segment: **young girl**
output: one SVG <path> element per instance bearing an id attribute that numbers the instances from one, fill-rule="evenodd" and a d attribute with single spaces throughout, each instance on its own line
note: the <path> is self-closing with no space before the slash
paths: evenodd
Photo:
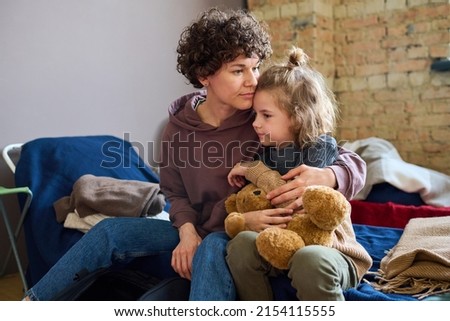
<path id="1" fill-rule="evenodd" d="M 276 65 L 269 68 L 260 76 L 253 104 L 256 116 L 253 126 L 264 149 L 261 159 L 266 165 L 283 173 L 302 163 L 322 167 L 326 166 L 335 161 L 337 154 L 337 146 L 335 140 L 327 134 L 334 130 L 337 110 L 336 102 L 332 93 L 327 87 L 322 75 L 307 65 L 308 58 L 301 48 L 292 48 L 287 65 Z M 366 271 L 370 268 L 372 261 L 369 255 L 361 245 L 357 243 L 349 217 L 336 231 L 333 247 L 311 245 L 298 250 L 289 263 L 288 275 L 296 291 L 299 300 L 344 300 L 343 290 L 356 286 Z M 273 295 L 268 276 L 275 276 L 286 272 L 278 270 L 271 266 L 258 254 L 255 242 L 258 232 L 246 231 L 240 233 L 227 244 L 227 261 L 234 280 L 238 295 L 241 300 L 273 300 Z M 230 185 L 241 186 L 245 183 L 243 179 L 248 168 L 238 164 L 229 172 L 228 179 Z"/>

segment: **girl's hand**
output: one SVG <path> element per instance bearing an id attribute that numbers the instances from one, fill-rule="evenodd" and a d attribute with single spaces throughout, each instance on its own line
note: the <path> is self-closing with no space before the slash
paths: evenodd
<path id="1" fill-rule="evenodd" d="M 194 225 L 191 223 L 184 223 L 179 229 L 180 241 L 179 243 L 172 253 L 172 257 L 171 264 L 174 270 L 182 277 L 190 280 L 192 271 L 192 261 L 197 248 L 201 242 L 201 238 L 196 231 Z"/>
<path id="2" fill-rule="evenodd" d="M 335 188 L 337 185 L 336 178 L 333 171 L 329 168 L 322 168 L 312 167 L 305 165 L 301 165 L 291 170 L 286 174 L 281 177 L 289 182 L 284 185 L 277 188 L 267 194 L 267 198 L 271 201 L 274 206 L 290 200 L 294 200 L 286 208 L 297 209 L 302 207 L 302 196 L 306 187 L 313 185 L 323 185 Z"/>
<path id="3" fill-rule="evenodd" d="M 237 163 L 229 173 L 227 177 L 228 181 L 231 186 L 236 186 L 240 188 L 241 188 L 247 184 L 245 177 L 245 173 L 248 168 L 243 166 L 239 163 Z"/>
<path id="4" fill-rule="evenodd" d="M 285 208 L 277 208 L 273 209 L 260 210 L 244 213 L 245 221 L 249 229 L 256 232 L 260 232 L 269 227 L 275 227 L 286 228 L 288 223 L 291 221 L 292 217 L 293 210 Z"/>

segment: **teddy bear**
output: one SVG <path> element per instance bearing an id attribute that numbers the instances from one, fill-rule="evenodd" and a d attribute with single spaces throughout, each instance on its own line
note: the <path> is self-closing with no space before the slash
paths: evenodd
<path id="1" fill-rule="evenodd" d="M 302 197 L 303 201 L 303 209 L 294 213 L 286 229 L 275 227 L 267 228 L 258 235 L 256 241 L 256 246 L 260 255 L 273 266 L 279 269 L 287 269 L 289 260 L 296 251 L 305 246 L 314 244 L 332 247 L 334 230 L 350 215 L 351 208 L 350 204 L 342 194 L 331 187 L 315 185 L 306 188 Z M 274 208 L 266 198 L 266 193 L 281 185 L 286 183 L 278 172 L 269 168 L 260 161 L 247 162 L 248 169 L 245 176 L 249 183 L 238 192 L 229 196 L 225 203 L 228 215 L 225 220 L 225 230 L 229 237 L 233 238 L 241 231 L 248 230 L 243 213 L 250 211 Z M 279 206 L 284 206 L 292 201 L 291 200 Z"/>

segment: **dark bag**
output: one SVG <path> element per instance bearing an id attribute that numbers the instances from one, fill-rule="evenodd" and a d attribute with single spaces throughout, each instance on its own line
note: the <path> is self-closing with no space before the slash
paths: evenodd
<path id="1" fill-rule="evenodd" d="M 58 294 L 53 300 L 58 301 L 130 301 L 141 300 L 164 301 L 189 300 L 190 281 L 179 277 L 175 277 L 162 280 L 140 271 L 127 269 L 116 270 L 107 268 L 102 268 L 92 272 L 82 271 L 77 276 L 77 281 Z"/>
<path id="2" fill-rule="evenodd" d="M 83 271 L 77 275 L 77 281 L 58 294 L 53 300 L 60 301 L 131 301 L 138 300 L 140 296 L 160 282 L 160 279 L 142 272 L 128 269 L 116 270 L 106 268 L 102 268 L 90 273 Z"/>

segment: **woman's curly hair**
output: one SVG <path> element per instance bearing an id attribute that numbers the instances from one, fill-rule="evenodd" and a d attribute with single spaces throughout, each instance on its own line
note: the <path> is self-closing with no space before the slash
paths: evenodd
<path id="1" fill-rule="evenodd" d="M 206 77 L 213 74 L 220 69 L 223 64 L 232 61 L 240 55 L 244 55 L 249 58 L 253 55 L 257 55 L 262 61 L 269 57 L 272 53 L 270 38 L 267 27 L 264 23 L 257 21 L 249 12 L 242 10 L 234 10 L 222 11 L 216 8 L 212 8 L 202 14 L 199 19 L 183 30 L 178 43 L 177 51 L 178 55 L 177 62 L 177 70 L 186 77 L 191 84 L 196 88 L 203 88 L 202 84 L 198 80 L 199 77 Z"/>

